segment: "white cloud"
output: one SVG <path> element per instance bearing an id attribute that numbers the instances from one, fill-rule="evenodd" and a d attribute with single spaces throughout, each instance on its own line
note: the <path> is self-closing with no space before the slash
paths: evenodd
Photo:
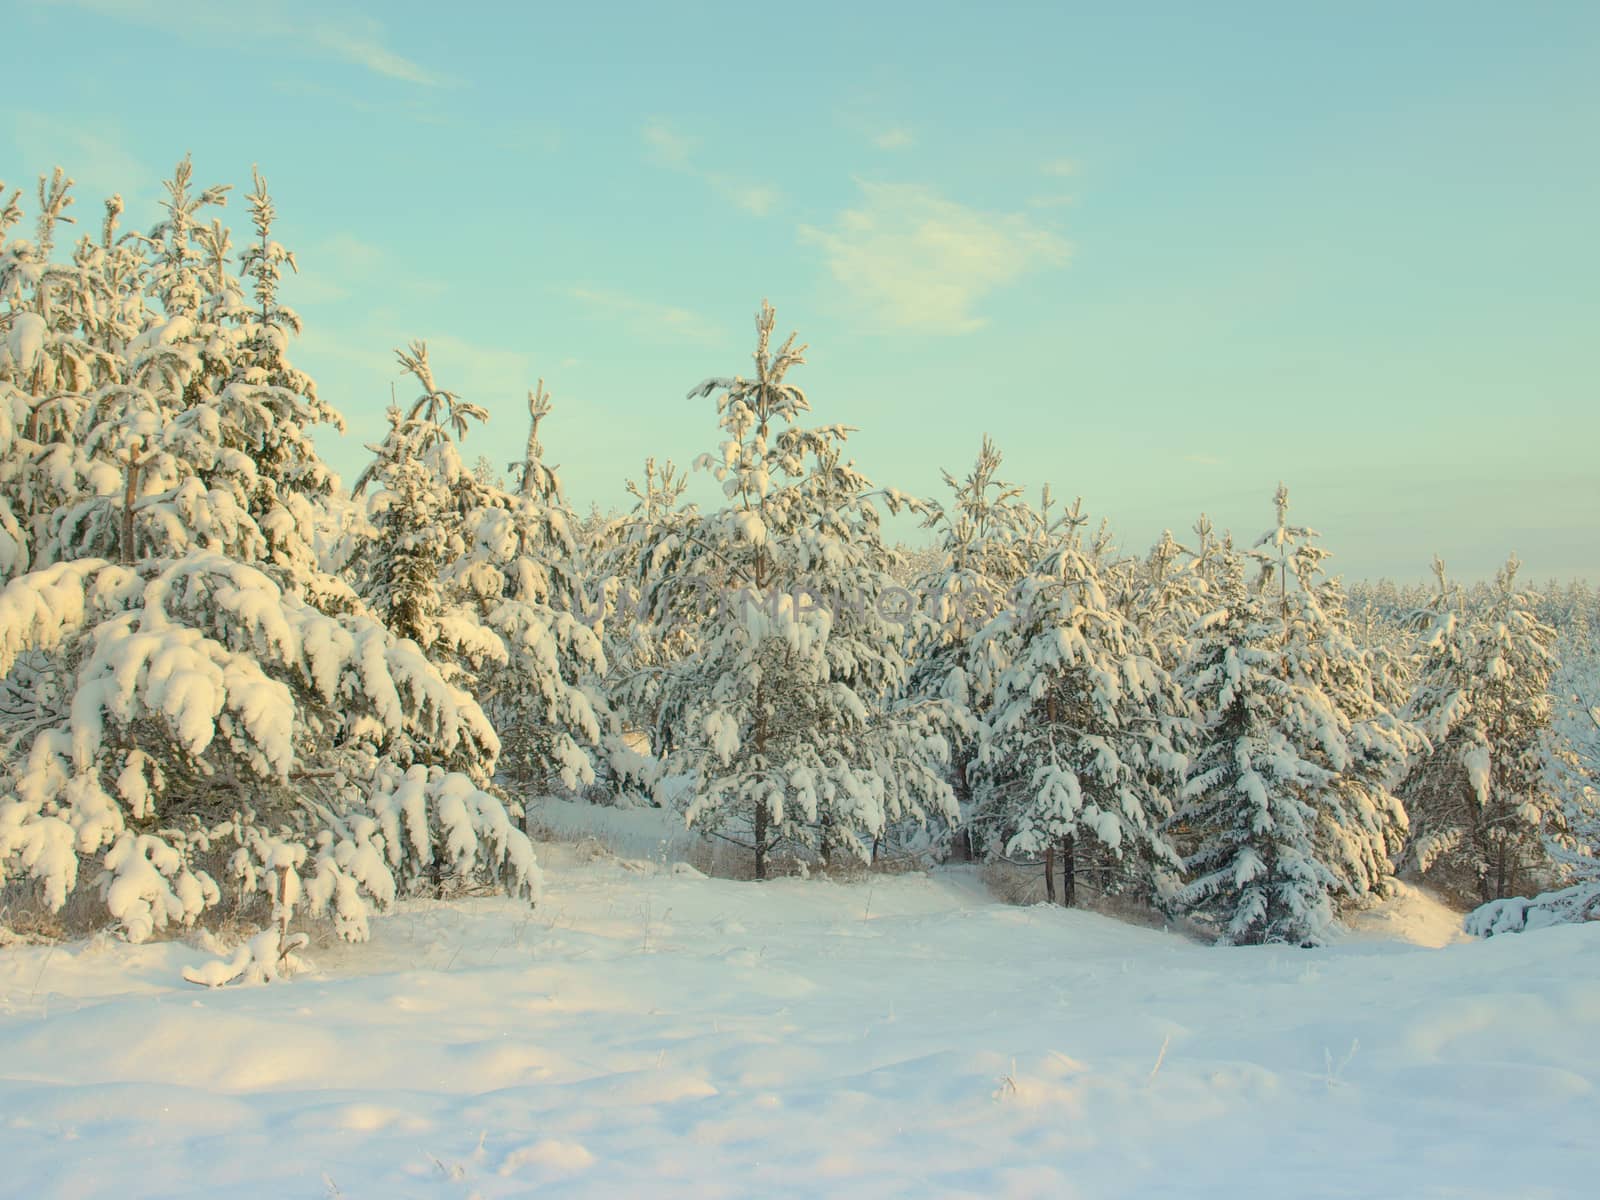
<path id="1" fill-rule="evenodd" d="M 873 142 L 879 149 L 888 150 L 907 148 L 914 144 L 915 138 L 909 131 L 901 127 L 894 127 L 874 135 Z"/>
<path id="2" fill-rule="evenodd" d="M 386 45 L 383 25 L 368 17 L 329 11 L 331 6 L 304 7 L 279 0 L 254 0 L 246 17 L 234 6 L 211 0 L 41 0 L 48 7 L 78 9 L 209 44 L 236 45 L 241 36 L 272 40 L 288 47 L 313 46 L 325 54 L 392 79 L 429 87 L 447 81 Z"/>
<path id="3" fill-rule="evenodd" d="M 633 336 L 646 340 L 662 342 L 690 341 L 705 344 L 719 344 L 724 340 L 722 330 L 712 322 L 686 309 L 633 297 L 616 291 L 580 287 L 569 288 L 567 294 L 583 303 L 600 316 L 623 324 Z"/>
<path id="4" fill-rule="evenodd" d="M 425 86 L 438 86 L 443 80 L 413 61 L 382 45 L 380 29 L 375 22 L 368 22 L 369 32 L 362 33 L 326 26 L 315 28 L 312 35 L 316 43 L 335 56 L 389 78 Z"/>
<path id="5" fill-rule="evenodd" d="M 657 164 L 674 170 L 692 171 L 691 156 L 697 141 L 680 133 L 662 118 L 652 118 L 645 124 L 641 135 L 649 150 L 651 160 Z"/>
<path id="6" fill-rule="evenodd" d="M 325 304 L 349 299 L 352 293 L 348 285 L 360 283 L 370 296 L 370 279 L 383 265 L 388 257 L 383 249 L 348 233 L 340 232 L 327 237 L 296 253 L 298 271 L 285 279 L 285 293 L 296 304 Z"/>
<path id="7" fill-rule="evenodd" d="M 758 216 L 766 215 L 779 201 L 781 194 L 777 189 L 766 185 L 738 185 L 718 177 L 710 177 L 710 182 L 739 207 Z"/>
<path id="8" fill-rule="evenodd" d="M 315 252 L 324 269 L 342 276 L 354 275 L 363 276 L 369 275 L 383 264 L 387 257 L 384 249 L 346 232 L 335 233 L 318 243 Z"/>
<path id="9" fill-rule="evenodd" d="M 772 185 L 752 182 L 738 175 L 723 171 L 705 169 L 696 163 L 695 154 L 701 140 L 682 133 L 663 118 L 655 117 L 647 121 L 641 132 L 649 161 L 658 166 L 697 178 L 709 186 L 730 203 L 757 216 L 767 215 L 781 200 L 782 193 Z"/>
<path id="10" fill-rule="evenodd" d="M 159 182 L 148 166 L 123 149 L 120 127 L 114 122 L 85 127 L 50 114 L 15 110 L 11 115 L 14 138 L 23 160 L 15 164 L 28 172 L 28 177 L 7 180 L 11 186 L 23 186 L 25 192 L 32 192 L 36 175 L 47 174 L 59 164 L 74 181 L 75 202 L 67 211 L 87 232 L 97 235 L 104 213 L 99 203 L 114 193 L 122 194 L 140 222 L 145 218 L 139 202 L 159 191 Z M 65 240 L 75 240 L 75 233 Z"/>
<path id="11" fill-rule="evenodd" d="M 288 304 L 304 318 L 307 314 L 307 308 L 339 303 L 350 299 L 351 293 L 348 288 L 332 281 L 332 277 L 326 274 L 302 274 L 292 273 L 284 280 L 281 294 Z"/>
<path id="12" fill-rule="evenodd" d="M 1057 178 L 1061 178 L 1073 175 L 1077 170 L 1077 164 L 1072 160 L 1064 157 L 1048 161 L 1041 165 L 1040 171 L 1044 175 Z"/>
<path id="13" fill-rule="evenodd" d="M 886 327 L 949 333 L 968 333 L 986 323 L 972 311 L 985 296 L 1030 272 L 1061 265 L 1068 256 L 1069 245 L 1055 233 L 1035 225 L 1025 214 L 987 214 L 947 199 L 927 186 L 857 181 L 863 193 L 863 206 L 840 213 L 832 231 L 803 224 L 798 231 L 803 242 L 820 247 L 829 271 L 841 288 Z"/>
<path id="14" fill-rule="evenodd" d="M 297 364 L 315 374 L 319 364 L 335 361 L 357 368 L 375 384 L 397 378 L 400 369 L 391 350 L 383 348 L 383 338 L 372 335 L 333 334 L 314 324 L 309 324 L 291 347 L 290 352 Z M 388 399 L 384 395 L 382 404 L 387 405 Z"/>

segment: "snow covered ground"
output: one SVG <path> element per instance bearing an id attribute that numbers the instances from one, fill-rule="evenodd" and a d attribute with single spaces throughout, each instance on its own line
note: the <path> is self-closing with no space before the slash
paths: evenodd
<path id="1" fill-rule="evenodd" d="M 0 1193 L 21 1197 L 979 1196 L 1108 1197 L 1564 1197 L 1594 1194 L 1594 1090 L 1600 1079 L 1600 924 L 1461 943 L 1455 917 L 1413 892 L 1330 949 L 1221 950 L 1088 914 L 993 903 L 971 869 L 836 883 L 785 879 L 761 885 L 707 879 L 662 862 L 588 862 L 570 846 L 545 847 L 547 894 L 536 912 L 513 902 L 413 903 L 375 922 L 370 945 L 313 947 L 314 971 L 283 985 L 208 991 L 180 982 L 180 968 L 205 957 L 191 946 L 113 943 L 0 949 Z"/>

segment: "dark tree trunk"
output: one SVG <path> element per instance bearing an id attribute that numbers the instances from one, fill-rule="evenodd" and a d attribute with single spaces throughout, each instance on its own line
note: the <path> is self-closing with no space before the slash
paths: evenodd
<path id="1" fill-rule="evenodd" d="M 964 805 L 970 798 L 970 786 L 967 773 L 968 763 L 965 755 L 958 755 L 954 767 L 954 789 L 959 805 Z M 953 840 L 952 851 L 954 856 L 958 861 L 971 862 L 976 858 L 970 827 L 963 826 L 956 834 Z"/>
<path id="2" fill-rule="evenodd" d="M 1464 810 L 1466 818 L 1468 842 L 1474 853 L 1480 903 L 1488 903 L 1497 898 L 1495 882 L 1493 875 L 1493 847 L 1486 820 L 1486 815 L 1478 804 L 1476 795 L 1468 784 L 1463 783 L 1465 793 Z"/>
<path id="3" fill-rule="evenodd" d="M 757 801 L 754 822 L 755 854 L 755 877 L 758 881 L 766 879 L 766 864 L 768 815 L 765 800 Z"/>
<path id="4" fill-rule="evenodd" d="M 1044 862 L 1047 898 L 1049 903 L 1054 904 L 1056 900 L 1055 873 L 1055 850 L 1054 845 L 1046 846 Z"/>
<path id="5" fill-rule="evenodd" d="M 1064 835 L 1061 839 L 1061 852 L 1063 876 L 1061 902 L 1063 907 L 1074 907 L 1076 902 L 1075 877 L 1075 839 L 1073 835 Z"/>

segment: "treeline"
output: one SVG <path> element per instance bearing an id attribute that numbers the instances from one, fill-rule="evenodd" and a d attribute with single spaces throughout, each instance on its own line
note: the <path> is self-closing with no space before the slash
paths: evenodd
<path id="1" fill-rule="evenodd" d="M 1594 845 L 1593 748 L 1559 686 L 1591 658 L 1558 660 L 1552 614 L 1507 565 L 1492 585 L 1464 592 L 1443 574 L 1429 593 L 1342 588 L 1314 531 L 1292 521 L 1286 489 L 1264 537 L 1241 544 L 1207 524 L 1129 556 L 1081 511 L 1007 483 L 992 443 L 937 502 L 872 485 L 848 456 L 846 425 L 805 425 L 812 404 L 794 378 L 806 351 L 763 304 L 749 374 L 708 379 L 689 392 L 720 430 L 694 466 L 721 484 L 718 505 L 688 504 L 679 467 L 648 461 L 626 512 L 577 519 L 544 457 L 540 425 L 552 408 L 542 383 L 529 395 L 526 453 L 507 479 L 462 455 L 488 411 L 437 381 L 421 341 L 397 354 L 416 398 L 390 411 L 386 435 L 347 493 L 316 455 L 309 429 L 340 418 L 288 356 L 300 320 L 278 297 L 293 256 L 273 239 L 274 205 L 259 174 L 246 200 L 252 232 L 239 248 L 217 215 L 228 189 L 196 187 L 184 161 L 149 232 L 124 232 L 116 197 L 96 232 L 57 250 L 73 196 L 62 174 L 41 181 L 31 238 L 17 193 L 0 200 L 0 885 L 48 908 L 92 901 L 133 936 L 270 902 L 281 936 L 297 908 L 330 915 L 344 936 L 364 937 L 369 905 L 479 882 L 531 896 L 539 883 L 521 802 L 560 786 L 616 802 L 672 805 L 689 824 L 745 846 L 759 878 L 790 863 L 972 854 L 1039 865 L 1063 904 L 1115 892 L 1207 924 L 1229 942 L 1312 941 L 1409 869 L 1484 901 L 1583 873 Z M 912 561 L 884 537 L 883 514 L 918 514 L 934 543 Z M 1563 600 L 1593 617 L 1593 591 Z"/>

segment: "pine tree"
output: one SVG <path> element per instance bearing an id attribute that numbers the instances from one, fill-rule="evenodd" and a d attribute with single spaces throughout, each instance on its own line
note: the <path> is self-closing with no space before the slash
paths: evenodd
<path id="1" fill-rule="evenodd" d="M 519 487 L 515 493 L 480 483 L 477 507 L 467 515 L 467 553 L 445 572 L 446 583 L 475 607 L 479 620 L 499 636 L 507 650 L 504 662 L 494 661 L 477 681 L 502 737 L 501 773 L 517 787 L 544 788 L 557 779 L 570 790 L 596 781 L 596 757 L 609 764 L 618 752 L 619 730 L 601 683 L 607 673 L 602 600 L 587 594 L 587 563 L 555 469 L 546 464 L 538 427 L 553 407 L 542 378 L 528 397 L 530 430 L 522 462 L 513 465 Z"/>
<path id="2" fill-rule="evenodd" d="M 374 448 L 376 459 L 370 478 L 379 485 L 367 514 L 375 536 L 361 551 L 361 590 L 376 615 L 399 637 L 408 638 L 426 652 L 437 641 L 443 604 L 440 576 L 450 544 L 450 496 L 430 465 L 416 455 L 416 428 L 394 407 L 387 412 L 390 429 L 383 443 Z"/>
<path id="3" fill-rule="evenodd" d="M 1275 497 L 1277 523 L 1257 543 L 1265 570 L 1262 582 L 1268 602 L 1276 601 L 1287 678 L 1316 693 L 1318 706 L 1329 714 L 1315 747 L 1306 747 L 1333 775 L 1332 786 L 1317 803 L 1318 857 L 1337 879 L 1339 897 L 1346 903 L 1359 903 L 1387 893 L 1402 854 L 1409 825 L 1406 809 L 1394 793 L 1409 756 L 1423 745 L 1421 733 L 1390 706 L 1397 700 L 1383 657 L 1358 645 L 1340 582 L 1324 575 L 1323 564 L 1329 556 L 1313 529 L 1288 524 L 1288 490 L 1281 483 Z"/>
<path id="4" fill-rule="evenodd" d="M 665 684 L 673 667 L 695 648 L 697 631 L 708 615 L 696 602 L 714 589 L 713 575 L 695 574 L 693 587 L 679 587 L 678 569 L 687 563 L 700 513 L 696 505 L 682 503 L 689 479 L 669 460 L 659 466 L 653 458 L 646 460 L 643 480 L 628 480 L 626 490 L 636 501 L 630 512 L 595 521 L 589 544 L 598 579 L 595 598 L 608 669 L 604 687 L 619 724 L 606 755 L 615 785 L 642 795 L 652 792 L 659 780 L 659 760 L 673 750 L 674 717 Z M 691 569 L 704 570 L 705 562 Z"/>
<path id="5" fill-rule="evenodd" d="M 169 184 L 165 219 L 148 238 L 117 237 L 120 201 L 112 199 L 99 243 L 81 240 L 70 267 L 48 257 L 68 186 L 61 173 L 41 185 L 40 240 L 0 246 L 0 326 L 9 330 L 0 372 L 13 420 L 0 475 L 25 555 L 0 597 L 0 881 L 32 885 L 51 909 L 82 887 L 98 887 L 107 911 L 134 939 L 195 918 L 224 899 L 278 894 L 306 870 L 303 899 L 351 938 L 364 935 L 369 901 L 384 904 L 425 878 L 492 878 L 525 895 L 538 884 L 531 846 L 490 786 L 499 744 L 479 705 L 410 643 L 393 637 L 342 583 L 321 571 L 315 548 L 329 476 L 304 433 L 318 410 L 277 344 L 270 291 L 261 324 L 248 316 L 225 228 L 201 220 L 225 189 L 194 190 L 187 159 Z"/>
<path id="6" fill-rule="evenodd" d="M 1226 941 L 1319 941 L 1342 907 L 1361 904 L 1388 891 L 1408 829 L 1406 810 L 1392 791 L 1410 754 L 1424 743 L 1417 730 L 1396 712 L 1397 690 L 1394 666 L 1383 653 L 1360 644 L 1341 585 L 1322 571 L 1327 557 L 1315 530 L 1289 523 L 1287 489 L 1280 484 L 1275 497 L 1277 523 L 1256 542 L 1257 578 L 1245 582 L 1239 557 L 1226 542 L 1212 555 L 1212 584 L 1221 606 L 1195 628 L 1183 673 L 1186 691 L 1200 708 L 1204 723 L 1180 818 L 1195 845 L 1185 864 L 1197 874 L 1178 900 L 1218 924 Z"/>
<path id="7" fill-rule="evenodd" d="M 1516 586 L 1517 561 L 1513 556 L 1496 576 L 1486 607 L 1472 613 L 1436 558 L 1437 593 L 1431 607 L 1418 614 L 1420 667 L 1411 711 L 1433 746 L 1415 762 L 1401 787 L 1415 826 L 1411 852 L 1421 871 L 1441 871 L 1475 890 L 1483 902 L 1535 889 L 1547 862 L 1540 834 L 1554 815 L 1544 779 L 1546 733 L 1551 717 L 1549 686 L 1553 668 L 1553 631 L 1534 616 L 1535 597 Z"/>
<path id="8" fill-rule="evenodd" d="M 1142 562 L 1128 564 L 1120 591 L 1113 601 L 1140 628 L 1156 650 L 1158 660 L 1168 671 L 1177 669 L 1187 649 L 1187 638 L 1195 620 L 1208 608 L 1209 590 L 1204 557 L 1208 552 L 1209 528 L 1203 516 L 1196 526 L 1202 548 L 1197 554 L 1178 542 L 1167 529 Z"/>
<path id="9" fill-rule="evenodd" d="M 268 541 L 268 556 L 297 575 L 310 576 L 318 506 L 333 494 L 337 481 L 315 452 L 310 431 L 318 425 L 344 431 L 343 418 L 318 395 L 314 380 L 293 365 L 288 353 L 289 340 L 303 330 L 299 315 L 280 302 L 278 292 L 284 270 L 298 270 L 294 255 L 270 236 L 277 211 L 260 171 L 253 169 L 253 189 L 246 198 L 256 239 L 239 254 L 242 276 L 249 281 L 249 303 L 239 300 L 229 306 L 236 346 L 219 398 L 219 464 L 236 463 L 240 454 L 251 464 L 241 481 L 246 506 Z"/>
<path id="10" fill-rule="evenodd" d="M 81 238 L 70 264 L 49 257 L 60 224 L 70 223 L 71 182 L 59 168 L 38 185 L 37 241 L 5 240 L 5 231 L 22 220 L 18 193 L 0 208 L 0 314 L 0 395 L 8 400 L 12 437 L 0 476 L 0 493 L 11 516 L 8 541 L 13 550 L 0 563 L 0 580 L 54 560 L 52 532 L 59 510 L 90 483 L 109 490 L 114 484 L 108 470 L 85 482 L 79 446 L 81 421 L 99 389 L 120 382 L 126 370 L 122 351 L 150 320 L 142 297 L 147 268 L 141 255 L 117 236 L 121 197 L 109 199 L 100 243 Z"/>
<path id="11" fill-rule="evenodd" d="M 1586 634 L 1580 628 L 1568 637 L 1550 687 L 1552 702 L 1551 740 L 1546 777 L 1557 806 L 1553 828 L 1547 828 L 1547 846 L 1563 877 L 1600 883 L 1600 658 L 1590 649 Z"/>
<path id="12" fill-rule="evenodd" d="M 586 621 L 581 571 L 575 568 L 577 548 L 555 474 L 538 459 L 537 421 L 550 410 L 543 388 L 529 396 L 534 425 L 518 493 L 508 493 L 462 465 L 458 446 L 472 424 L 485 420 L 486 410 L 437 385 L 423 342 L 415 342 L 397 358 L 423 390 L 407 411 L 391 410 L 391 431 L 358 481 L 358 489 L 375 485 L 367 516 L 376 536 L 357 553 L 353 566 L 359 589 L 395 633 L 413 640 L 453 679 L 468 684 L 492 716 L 501 739 L 500 771 L 509 786 L 538 790 L 559 778 L 569 789 L 595 780 L 590 749 L 599 745 L 610 715 L 594 684 L 606 671 L 601 641 Z"/>
<path id="13" fill-rule="evenodd" d="M 997 478 L 1003 455 L 986 435 L 972 470 L 961 480 L 944 471 L 944 482 L 952 494 L 949 507 L 934 510 L 926 524 L 940 533 L 933 564 L 910 584 L 919 601 L 911 649 L 913 694 L 944 701 L 953 712 L 953 784 L 962 809 L 960 849 L 971 857 L 971 769 L 977 752 L 978 736 L 996 682 L 998 665 L 977 635 L 1014 601 L 1016 588 L 1034 562 L 1045 554 L 1057 527 L 1050 514 L 1051 498 L 1047 487 L 1038 510 L 1025 503 L 1022 488 Z"/>
<path id="14" fill-rule="evenodd" d="M 805 359 L 793 336 L 773 348 L 774 310 L 765 304 L 758 315 L 754 378 L 713 378 L 693 389 L 691 399 L 721 392 L 718 409 L 725 438 L 719 451 L 700 460 L 722 484 L 726 506 L 695 517 L 683 537 L 654 551 L 659 613 L 699 612 L 690 648 L 666 670 L 659 693 L 660 719 L 670 727 L 669 770 L 693 777 L 696 789 L 685 810 L 689 824 L 750 837 L 757 878 L 766 877 L 772 852 L 782 846 L 866 860 L 891 822 L 954 818 L 954 798 L 944 777 L 948 758 L 941 704 L 903 699 L 908 667 L 899 649 L 905 617 L 894 610 L 893 555 L 882 540 L 876 496 L 893 512 L 911 502 L 894 491 L 877 492 L 842 455 L 847 429 L 837 425 L 806 429 L 794 424 L 811 406 L 787 374 Z"/>
<path id="15" fill-rule="evenodd" d="M 1197 844 L 1184 861 L 1192 880 L 1176 897 L 1177 904 L 1215 923 L 1223 940 L 1237 945 L 1268 942 L 1311 943 L 1321 940 L 1335 918 L 1332 897 L 1339 881 L 1323 862 L 1318 844 L 1319 811 L 1337 778 L 1322 762 L 1322 738 L 1332 716 L 1324 696 L 1291 677 L 1283 651 L 1281 623 L 1244 577 L 1244 567 L 1235 553 L 1223 550 L 1217 563 L 1218 607 L 1197 622 L 1183 675 L 1184 689 L 1199 709 L 1203 726 L 1184 786 L 1179 818 Z"/>
<path id="16" fill-rule="evenodd" d="M 1185 760 L 1178 746 L 1187 714 L 1185 701 L 1148 640 L 1107 598 L 1095 559 L 1072 536 L 1022 580 L 1014 608 L 993 620 L 981 636 L 1003 664 L 980 744 L 977 766 L 977 819 L 988 845 L 1009 854 L 1045 855 L 1054 887 L 1050 859 L 1059 852 L 1064 876 L 1061 903 L 1076 904 L 1079 863 L 1107 859 L 1157 888 L 1162 873 L 1175 870 L 1179 862 L 1164 832 Z"/>

